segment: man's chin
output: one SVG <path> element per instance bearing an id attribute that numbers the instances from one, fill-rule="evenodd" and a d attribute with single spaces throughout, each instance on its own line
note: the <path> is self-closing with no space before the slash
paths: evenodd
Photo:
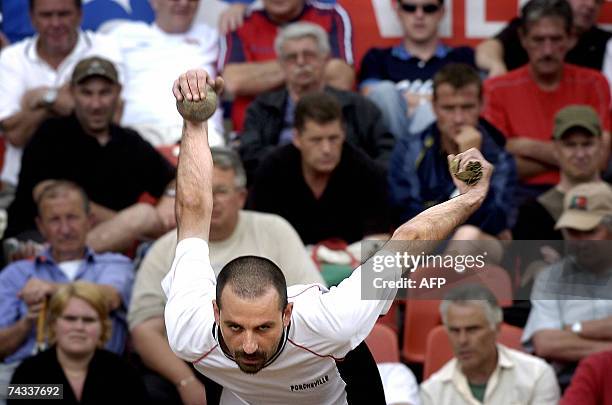
<path id="1" fill-rule="evenodd" d="M 259 371 L 263 369 L 264 364 L 256 363 L 258 364 L 245 364 L 240 362 L 236 362 L 241 371 L 247 374 L 255 374 L 259 372 Z"/>

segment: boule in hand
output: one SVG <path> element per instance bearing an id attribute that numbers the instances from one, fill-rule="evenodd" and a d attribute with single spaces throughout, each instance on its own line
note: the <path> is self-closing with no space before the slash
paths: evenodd
<path id="1" fill-rule="evenodd" d="M 190 100 L 183 96 L 183 101 L 177 101 L 177 108 L 179 112 L 184 119 L 189 121 L 200 122 L 206 121 L 212 116 L 216 109 L 217 105 L 217 96 L 212 86 L 207 84 L 206 87 L 207 90 L 205 99 L 199 99 L 198 101 Z"/>
<path id="2" fill-rule="evenodd" d="M 459 159 L 453 159 L 450 163 L 450 168 L 451 172 L 454 176 L 468 185 L 473 185 L 477 183 L 482 177 L 482 166 L 480 162 L 476 161 L 470 161 L 466 166 L 464 171 L 459 172 Z"/>

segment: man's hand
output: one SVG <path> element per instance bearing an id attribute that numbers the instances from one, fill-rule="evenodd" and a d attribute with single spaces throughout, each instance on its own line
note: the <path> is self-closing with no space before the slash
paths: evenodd
<path id="1" fill-rule="evenodd" d="M 21 102 L 21 106 L 23 110 L 33 110 L 44 107 L 44 103 L 43 98 L 47 91 L 51 88 L 46 86 L 40 86 L 26 91 L 22 97 Z"/>
<path id="2" fill-rule="evenodd" d="M 194 69 L 180 75 L 178 79 L 174 81 L 173 89 L 173 93 L 178 103 L 184 100 L 197 102 L 206 99 L 207 85 L 212 87 L 217 95 L 220 95 L 223 89 L 224 82 L 222 78 L 218 77 L 214 81 L 204 69 Z M 193 121 L 189 121 L 183 117 L 186 122 L 190 122 L 196 124 L 200 123 Z"/>
<path id="3" fill-rule="evenodd" d="M 56 286 L 52 283 L 36 278 L 30 278 L 26 284 L 19 293 L 18 295 L 28 306 L 40 303 L 45 299 L 53 294 L 56 290 Z"/>
<path id="4" fill-rule="evenodd" d="M 62 116 L 67 116 L 71 114 L 74 109 L 74 99 L 71 93 L 70 88 L 70 84 L 68 83 L 58 89 L 58 95 L 56 101 L 53 103 L 52 110 L 55 114 Z"/>
<path id="5" fill-rule="evenodd" d="M 460 133 L 453 139 L 457 145 L 459 152 L 464 152 L 472 148 L 480 150 L 482 141 L 482 135 L 475 127 L 471 126 L 465 126 L 461 128 Z"/>
<path id="6" fill-rule="evenodd" d="M 458 172 L 465 171 L 469 162 L 477 162 L 481 164 L 482 175 L 481 179 L 476 183 L 468 186 L 465 182 L 456 178 L 451 171 L 451 176 L 455 185 L 461 194 L 468 194 L 469 193 L 475 197 L 484 199 L 486 197 L 489 187 L 490 181 L 494 168 L 489 162 L 485 160 L 479 150 L 473 148 L 456 155 L 448 155 L 449 168 L 454 160 L 458 160 Z"/>
<path id="7" fill-rule="evenodd" d="M 0 49 L 1 49 L 9 45 L 10 43 L 10 42 L 6 36 L 1 32 L 0 33 Z"/>
<path id="8" fill-rule="evenodd" d="M 488 71 L 488 78 L 492 78 L 498 76 L 500 76 L 507 73 L 507 69 L 504 63 L 493 63 Z"/>
<path id="9" fill-rule="evenodd" d="M 242 26 L 244 22 L 244 17 L 247 6 L 246 4 L 238 3 L 229 6 L 220 14 L 218 27 L 221 34 L 224 35 L 228 33 L 236 30 Z"/>

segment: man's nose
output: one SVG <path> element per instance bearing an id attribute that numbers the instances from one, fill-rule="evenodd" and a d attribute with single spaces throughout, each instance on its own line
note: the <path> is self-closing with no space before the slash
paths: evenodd
<path id="1" fill-rule="evenodd" d="M 243 351 L 247 354 L 252 354 L 256 352 L 258 348 L 258 345 L 255 338 L 254 334 L 247 332 L 243 344 Z"/>

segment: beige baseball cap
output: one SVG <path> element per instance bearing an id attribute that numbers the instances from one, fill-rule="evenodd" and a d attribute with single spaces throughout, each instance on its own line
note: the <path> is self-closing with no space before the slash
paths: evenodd
<path id="1" fill-rule="evenodd" d="M 606 183 L 602 181 L 581 184 L 574 187 L 565 194 L 564 201 L 564 210 L 561 216 L 555 225 L 555 229 L 568 228 L 585 231 L 591 230 L 598 226 L 604 217 L 612 214 L 612 188 Z"/>
<path id="2" fill-rule="evenodd" d="M 119 83 L 117 70 L 112 62 L 106 59 L 95 56 L 93 57 L 89 57 L 82 60 L 75 66 L 71 80 L 72 84 L 77 84 L 90 77 L 95 76 L 103 77 L 117 84 Z"/>
<path id="3" fill-rule="evenodd" d="M 600 119 L 597 113 L 592 107 L 585 105 L 571 105 L 562 109 L 557 112 L 554 119 L 553 138 L 555 140 L 560 140 L 568 130 L 575 127 L 579 127 L 584 129 L 594 136 L 601 136 L 602 132 Z"/>

